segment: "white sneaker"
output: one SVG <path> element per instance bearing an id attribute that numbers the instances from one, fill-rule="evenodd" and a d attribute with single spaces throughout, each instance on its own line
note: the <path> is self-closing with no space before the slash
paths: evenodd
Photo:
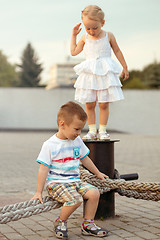
<path id="1" fill-rule="evenodd" d="M 97 134 L 93 132 L 91 132 L 89 131 L 86 135 L 82 137 L 82 140 L 91 140 L 89 141 L 93 140 L 96 140 L 97 138 Z"/>
<path id="2" fill-rule="evenodd" d="M 99 133 L 99 140 L 105 141 L 109 141 L 110 139 L 110 135 L 106 132 L 101 132 L 103 133 Z"/>

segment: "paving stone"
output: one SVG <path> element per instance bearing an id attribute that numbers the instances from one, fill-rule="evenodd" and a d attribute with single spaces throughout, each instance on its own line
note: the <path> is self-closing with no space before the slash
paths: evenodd
<path id="1" fill-rule="evenodd" d="M 45 228 L 49 228 L 52 227 L 53 229 L 53 221 L 45 220 L 47 221 L 39 221 L 38 224 L 43 227 Z M 36 224 L 37 226 L 37 223 Z"/>
<path id="2" fill-rule="evenodd" d="M 152 221 L 154 222 L 150 223 L 150 227 L 151 226 L 159 228 L 160 224 L 160 222 L 158 221 Z"/>
<path id="3" fill-rule="evenodd" d="M 53 237 L 55 236 L 51 237 L 50 237 L 44 240 L 56 240 L 57 240 L 57 237 Z M 37 237 L 37 239 L 37 240 L 39 239 Z M 43 237 L 43 240 L 45 239 Z M 34 239 L 33 238 L 33 240 L 34 240 Z M 36 239 L 35 239 L 35 240 L 36 240 Z"/>
<path id="4" fill-rule="evenodd" d="M 130 232 L 126 231 L 122 229 L 118 229 L 120 230 L 115 230 L 114 233 L 119 236 L 125 238 L 126 237 L 135 236 Z"/>
<path id="5" fill-rule="evenodd" d="M 154 222 L 152 220 L 144 217 L 143 218 L 139 218 L 138 221 L 145 224 L 146 226 L 146 224 L 150 225 Z"/>
<path id="6" fill-rule="evenodd" d="M 0 240 L 7 240 L 7 238 L 3 235 L 0 233 Z"/>
<path id="7" fill-rule="evenodd" d="M 5 233 L 6 238 L 10 240 L 23 240 L 27 239 L 25 238 L 21 235 L 15 232 L 16 233 Z"/>
<path id="8" fill-rule="evenodd" d="M 16 231 L 11 227 L 5 224 L 1 224 L 0 227 L 0 233 L 11 233 Z"/>
<path id="9" fill-rule="evenodd" d="M 26 227 L 30 228 L 29 229 L 33 230 L 33 232 L 40 231 L 42 231 L 46 229 L 45 227 L 39 224 L 36 224 L 32 225 L 27 225 Z"/>
<path id="10" fill-rule="evenodd" d="M 46 132 L 42 133 L 16 133 L 9 133 L 11 132 L 3 133 L 0 132 L 0 141 L 1 163 L 0 173 L 2 183 L 0 186 L 0 206 L 28 200 L 33 196 L 36 189 L 36 183 L 38 167 L 34 160 L 38 154 L 43 142 L 53 134 Z M 99 220 L 96 220 L 96 224 L 100 226 L 105 227 L 109 230 L 109 236 L 102 239 L 107 240 L 148 240 L 160 239 L 160 213 L 159 202 L 141 200 L 132 198 L 123 197 L 116 193 L 115 196 L 115 209 L 116 217 L 107 219 L 103 221 Z M 154 181 L 159 179 L 160 172 L 157 167 L 159 163 L 160 150 L 159 146 L 160 140 L 160 136 L 149 136 L 122 134 L 113 133 L 112 137 L 119 138 L 121 141 L 115 145 L 115 166 L 121 174 L 126 173 L 138 172 L 140 178 L 137 180 L 147 182 Z M 60 208 L 51 210 L 51 211 L 5 224 L 0 224 L 0 240 L 57 240 L 53 230 L 53 223 L 60 213 Z M 71 240 L 93 240 L 93 236 L 82 236 L 80 226 L 83 220 L 83 206 L 81 206 L 69 217 L 68 224 L 69 235 Z M 5 162 L 8 162 L 8 169 L 11 173 L 9 182 L 6 177 L 5 170 L 6 172 Z M 11 160 L 14 161 L 14 165 L 12 164 Z M 44 196 L 47 194 L 45 190 Z M 94 237 L 94 240 L 99 239 Z M 12 154 L 12 160 L 10 157 Z M 16 171 L 14 171 L 16 166 Z"/>
<path id="11" fill-rule="evenodd" d="M 121 228 L 111 225 L 110 223 L 107 227 L 107 228 L 109 232 L 112 231 L 113 232 L 115 230 L 119 230 Z"/>
<path id="12" fill-rule="evenodd" d="M 22 235 L 22 236 L 33 235 L 34 233 L 31 229 L 27 228 L 21 228 L 23 229 L 17 228 L 16 227 L 16 231 Z"/>
<path id="13" fill-rule="evenodd" d="M 48 238 L 43 239 L 45 238 L 38 235 L 34 234 L 36 235 L 33 235 L 25 236 L 25 239 L 30 240 L 47 240 Z M 55 239 L 57 240 L 56 237 Z M 52 240 L 53 240 L 53 239 L 52 238 Z"/>
<path id="14" fill-rule="evenodd" d="M 158 239 L 159 237 L 158 236 L 147 231 L 139 231 L 141 232 L 137 232 L 136 235 L 141 237 L 145 239 L 151 239 L 149 240 L 154 239 Z"/>
<path id="15" fill-rule="evenodd" d="M 147 228 L 147 232 L 148 231 L 155 234 L 160 234 L 160 229 L 158 228 L 148 226 Z M 144 230 L 146 230 L 145 228 Z"/>
<path id="16" fill-rule="evenodd" d="M 110 232 L 110 233 L 107 237 L 103 238 L 105 239 L 109 240 L 107 239 L 112 240 L 120 240 L 125 239 L 121 237 L 114 234 L 114 232 Z"/>
<path id="17" fill-rule="evenodd" d="M 49 231 L 50 230 L 45 230 L 43 231 L 38 231 L 38 234 L 43 237 L 52 237 L 53 236 L 53 232 Z"/>
<path id="18" fill-rule="evenodd" d="M 138 221 L 134 221 L 136 222 L 131 222 L 131 226 L 132 225 L 136 227 L 141 228 L 146 227 L 146 224 L 142 223 Z"/>
<path id="19" fill-rule="evenodd" d="M 23 224 L 19 221 L 14 221 L 10 222 L 7 224 L 13 228 L 25 228 L 25 225 Z"/>
<path id="20" fill-rule="evenodd" d="M 125 230 L 130 232 L 133 233 L 139 231 L 141 231 L 141 228 L 136 227 L 128 224 L 129 225 L 126 225 L 125 229 L 124 227 Z"/>
<path id="21" fill-rule="evenodd" d="M 125 240 L 144 240 L 144 238 L 140 238 L 140 237 L 135 236 L 133 237 L 125 238 Z"/>
<path id="22" fill-rule="evenodd" d="M 30 224 L 34 225 L 35 223 L 34 219 L 33 221 L 33 216 L 28 218 L 23 218 L 18 221 L 19 222 L 20 222 L 26 225 L 26 224 Z M 10 224 L 9 222 L 8 224 Z"/>

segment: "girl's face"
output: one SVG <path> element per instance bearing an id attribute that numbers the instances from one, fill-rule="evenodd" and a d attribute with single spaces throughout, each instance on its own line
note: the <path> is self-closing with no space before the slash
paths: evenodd
<path id="1" fill-rule="evenodd" d="M 99 36 L 102 31 L 102 29 L 101 29 L 103 26 L 105 21 L 103 20 L 102 22 L 94 20 L 89 19 L 87 16 L 83 16 L 83 23 L 85 27 L 86 31 L 90 36 L 95 37 L 99 37 Z"/>

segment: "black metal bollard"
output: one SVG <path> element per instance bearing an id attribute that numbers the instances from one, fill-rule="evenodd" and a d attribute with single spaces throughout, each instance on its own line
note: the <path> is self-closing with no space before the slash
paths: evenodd
<path id="1" fill-rule="evenodd" d="M 109 178 L 113 179 L 114 177 L 114 144 L 115 142 L 119 142 L 119 140 L 102 141 L 98 140 L 96 141 L 83 141 L 90 150 L 90 152 L 89 156 L 99 170 L 109 176 Z M 101 195 L 98 207 L 96 214 L 95 219 L 103 219 L 111 217 L 115 217 L 115 204 L 114 191 L 112 191 L 105 193 L 101 194 Z"/>
<path id="2" fill-rule="evenodd" d="M 139 178 L 138 173 L 133 173 L 129 174 L 126 174 L 120 175 L 120 179 L 123 179 L 127 181 L 132 180 L 137 180 Z"/>

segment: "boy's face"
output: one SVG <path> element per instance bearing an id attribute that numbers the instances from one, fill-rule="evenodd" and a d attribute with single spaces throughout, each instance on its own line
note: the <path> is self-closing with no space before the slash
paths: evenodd
<path id="1" fill-rule="evenodd" d="M 59 131 L 60 135 L 59 136 L 60 138 L 65 140 L 66 139 L 73 140 L 78 136 L 80 135 L 83 128 L 86 122 L 87 121 L 83 121 L 78 118 L 76 114 L 75 116 L 74 114 L 72 122 L 68 125 L 64 122 L 66 121 L 62 121 L 60 122 Z"/>

